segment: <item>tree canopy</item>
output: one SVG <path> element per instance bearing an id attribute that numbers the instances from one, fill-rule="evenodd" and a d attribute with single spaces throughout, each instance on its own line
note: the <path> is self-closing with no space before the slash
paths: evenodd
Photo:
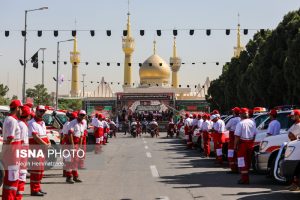
<path id="1" fill-rule="evenodd" d="M 245 51 L 242 52 L 239 58 L 232 58 L 230 62 L 223 66 L 223 70 L 218 79 L 212 81 L 208 93 L 207 99 L 211 104 L 213 108 L 217 108 L 225 112 L 235 106 L 243 106 L 248 107 L 261 106 L 269 108 L 279 105 L 288 104 L 299 104 L 300 100 L 300 13 L 300 9 L 296 11 L 288 13 L 279 24 L 275 30 L 262 30 L 256 33 L 246 46 Z"/>
<path id="2" fill-rule="evenodd" d="M 26 90 L 26 96 L 29 97 L 33 98 L 34 102 L 34 105 L 53 105 L 53 100 L 52 102 L 50 94 L 48 94 L 47 90 L 44 86 L 43 84 L 37 84 L 39 85 L 35 85 L 34 88 L 30 88 Z"/>

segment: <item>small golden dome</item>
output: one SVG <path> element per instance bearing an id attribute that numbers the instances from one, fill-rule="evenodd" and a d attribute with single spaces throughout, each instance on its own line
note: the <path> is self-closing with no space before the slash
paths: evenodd
<path id="1" fill-rule="evenodd" d="M 149 84 L 153 85 L 157 84 L 161 86 L 169 83 L 170 73 L 171 71 L 169 66 L 161 57 L 156 54 L 150 56 L 142 65 L 139 70 L 140 82 L 142 84 Z"/>

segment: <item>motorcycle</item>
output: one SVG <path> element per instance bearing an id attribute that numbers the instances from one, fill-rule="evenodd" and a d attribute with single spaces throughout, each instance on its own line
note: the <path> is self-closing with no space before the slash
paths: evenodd
<path id="1" fill-rule="evenodd" d="M 167 138 L 170 136 L 172 139 L 173 137 L 176 132 L 176 128 L 174 123 L 169 123 L 168 128 L 167 134 Z"/>
<path id="2" fill-rule="evenodd" d="M 131 134 L 135 139 L 137 135 L 137 123 L 136 122 L 132 122 L 131 127 L 130 125 L 131 129 Z"/>
<path id="3" fill-rule="evenodd" d="M 152 124 L 150 124 L 149 132 L 152 138 L 156 135 L 156 138 L 158 134 L 157 133 L 157 126 L 156 126 Z"/>

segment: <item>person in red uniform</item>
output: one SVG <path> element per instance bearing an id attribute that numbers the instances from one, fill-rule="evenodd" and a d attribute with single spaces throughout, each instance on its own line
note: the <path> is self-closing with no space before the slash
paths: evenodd
<path id="1" fill-rule="evenodd" d="M 179 135 L 179 134 L 181 127 L 185 126 L 184 125 L 184 121 L 182 116 L 180 116 L 180 118 L 176 125 L 177 127 L 176 136 L 178 139 Z"/>
<path id="2" fill-rule="evenodd" d="M 184 122 L 185 137 L 187 146 L 186 149 L 191 149 L 192 147 L 192 120 L 193 122 L 192 117 L 192 115 L 189 115 L 187 112 L 186 114 L 186 118 Z"/>
<path id="3" fill-rule="evenodd" d="M 21 130 L 21 148 L 25 150 L 28 150 L 29 148 L 28 129 L 28 123 L 27 123 L 31 116 L 30 117 L 31 112 L 30 107 L 29 107 L 25 105 L 25 106 L 22 107 L 22 114 L 19 121 L 19 125 Z M 24 192 L 25 188 L 26 179 L 27 171 L 27 157 L 23 158 L 22 156 L 20 159 L 20 163 L 19 181 L 17 193 L 16 198 L 16 200 L 21 200 L 23 197 Z"/>
<path id="4" fill-rule="evenodd" d="M 46 149 L 51 146 L 51 144 L 47 136 L 45 123 L 42 118 L 46 111 L 46 107 L 42 105 L 38 105 L 36 109 L 35 117 L 31 119 L 28 123 L 29 133 L 28 131 L 29 141 L 29 148 L 33 151 L 45 150 Z M 31 158 L 30 163 L 37 163 L 39 164 L 35 166 L 31 166 L 30 173 L 30 180 L 31 196 L 43 196 L 47 193 L 41 190 L 41 181 L 43 177 L 45 157 L 38 156 L 40 157 Z"/>
<path id="5" fill-rule="evenodd" d="M 233 118 L 231 118 L 228 122 L 225 127 L 229 132 L 228 152 L 228 158 L 229 166 L 231 170 L 231 171 L 227 173 L 237 173 L 238 171 L 238 167 L 236 161 L 236 153 L 234 150 L 234 142 L 235 138 L 234 134 L 236 127 L 236 125 L 240 122 L 241 118 L 239 116 L 240 112 L 240 108 L 236 107 L 232 109 L 233 114 Z"/>
<path id="6" fill-rule="evenodd" d="M 76 112 L 73 112 L 69 113 L 69 118 L 67 122 L 63 125 L 62 134 L 61 142 L 62 146 L 62 150 L 67 149 L 67 145 L 69 141 L 68 131 L 69 125 L 71 121 L 78 117 L 78 113 Z M 67 163 L 64 157 L 63 160 L 64 164 L 63 169 L 63 177 L 66 177 L 66 165 Z"/>
<path id="7" fill-rule="evenodd" d="M 94 134 L 95 140 L 95 154 L 98 154 L 99 153 L 101 149 L 101 145 L 103 144 L 104 136 L 104 129 L 102 119 L 103 121 L 103 116 L 102 114 L 98 114 L 98 120 L 95 127 L 95 136 Z"/>
<path id="8" fill-rule="evenodd" d="M 84 128 L 84 133 L 82 137 L 82 150 L 84 151 L 84 155 L 83 157 L 79 159 L 79 164 L 78 168 L 81 169 L 85 169 L 85 157 L 87 146 L 87 139 L 88 133 L 87 128 L 88 130 L 88 124 L 86 118 L 86 117 L 82 120 Z"/>
<path id="9" fill-rule="evenodd" d="M 250 119 L 249 118 L 249 110 L 246 108 L 241 108 L 240 112 L 241 120 L 236 126 L 234 147 L 237 153 L 238 165 L 241 174 L 241 178 L 238 182 L 238 184 L 249 184 L 249 170 L 251 165 L 251 161 L 254 144 L 255 135 L 257 134 L 257 131 L 255 123 Z"/>
<path id="10" fill-rule="evenodd" d="M 207 114 L 205 114 L 201 117 L 203 118 L 203 122 L 200 129 L 201 129 L 203 140 L 203 145 L 204 153 L 203 157 L 209 157 L 210 153 L 210 136 L 209 132 L 212 128 L 212 124 L 210 120 L 210 116 Z"/>
<path id="11" fill-rule="evenodd" d="M 86 113 L 84 110 L 80 110 L 77 118 L 71 121 L 68 127 L 68 131 L 69 137 L 68 143 L 69 149 L 71 149 L 75 152 L 74 155 L 69 156 L 68 164 L 66 167 L 66 182 L 72 184 L 75 182 L 82 182 L 82 181 L 79 177 L 78 170 L 79 162 L 79 158 L 77 155 L 78 150 L 83 148 L 82 147 L 82 138 L 84 135 L 85 126 L 84 121 L 83 121 L 86 115 Z M 73 176 L 73 181 L 72 179 Z"/>
<path id="12" fill-rule="evenodd" d="M 20 167 L 18 163 L 20 160 L 16 154 L 16 151 L 21 149 L 21 130 L 19 125 L 18 120 L 22 113 L 21 109 L 23 105 L 20 100 L 13 100 L 10 104 L 10 113 L 5 119 L 3 123 L 3 148 L 2 153 L 3 157 L 2 160 L 4 167 L 5 171 L 2 190 L 2 200 L 15 200 L 17 193 L 19 181 L 19 171 Z"/>
<path id="13" fill-rule="evenodd" d="M 212 115 L 212 118 L 211 116 L 213 122 L 212 131 L 213 143 L 214 141 L 214 146 L 216 153 L 216 163 L 218 164 L 222 164 L 223 162 L 223 155 L 222 150 L 223 144 L 222 139 L 224 136 L 225 129 L 225 125 L 224 121 L 219 118 L 219 114 L 214 114 L 216 115 Z"/>

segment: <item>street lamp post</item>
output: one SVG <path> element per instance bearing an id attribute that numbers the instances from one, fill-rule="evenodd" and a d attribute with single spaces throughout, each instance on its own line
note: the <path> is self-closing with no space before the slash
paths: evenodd
<path id="1" fill-rule="evenodd" d="M 85 78 L 86 74 L 82 74 L 83 78 L 83 97 L 85 96 L 84 92 L 85 94 L 85 88 L 84 90 L 85 86 Z"/>
<path id="2" fill-rule="evenodd" d="M 57 44 L 57 66 L 56 81 L 56 101 L 55 108 L 57 111 L 58 107 L 58 82 L 59 76 L 58 78 L 59 74 L 59 60 L 60 52 L 59 47 L 60 43 L 72 41 L 74 41 L 74 39 L 70 39 L 68 40 L 58 41 Z"/>
<path id="3" fill-rule="evenodd" d="M 41 51 L 42 49 L 43 55 L 42 68 L 42 83 L 44 86 L 45 88 L 44 81 L 44 62 L 45 64 L 44 57 L 44 51 L 47 49 L 45 48 L 40 48 Z"/>
<path id="4" fill-rule="evenodd" d="M 26 57 L 26 53 L 27 37 L 27 13 L 30 12 L 40 10 L 44 10 L 49 8 L 47 7 L 40 7 L 42 8 L 27 10 L 25 10 L 25 27 L 24 32 L 25 30 L 24 41 L 24 56 L 23 63 L 24 61 L 23 77 L 23 81 L 22 98 L 24 103 L 26 99 L 25 98 L 26 94 L 25 96 L 26 86 L 26 66 L 27 62 Z"/>

